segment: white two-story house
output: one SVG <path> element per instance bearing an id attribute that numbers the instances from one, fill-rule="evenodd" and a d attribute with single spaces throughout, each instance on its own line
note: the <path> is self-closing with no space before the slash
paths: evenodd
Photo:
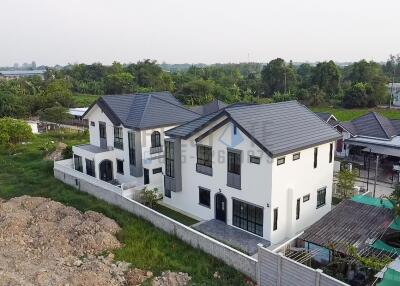
<path id="1" fill-rule="evenodd" d="M 198 114 L 184 107 L 174 96 L 166 92 L 103 96 L 86 111 L 83 117 L 89 122 L 90 143 L 73 147 L 75 169 L 101 180 L 118 185 L 124 183 L 133 186 L 149 185 L 163 189 L 163 153 L 164 131 L 178 125 L 197 118 Z"/>
<path id="2" fill-rule="evenodd" d="M 174 208 L 203 220 L 217 219 L 230 225 L 264 238 L 274 244 L 294 235 L 317 221 L 331 209 L 331 202 L 335 141 L 340 137 L 337 132 L 307 108 L 295 101 L 281 103 L 258 105 L 231 105 L 213 113 L 196 119 L 165 132 L 165 150 L 164 203 Z"/>

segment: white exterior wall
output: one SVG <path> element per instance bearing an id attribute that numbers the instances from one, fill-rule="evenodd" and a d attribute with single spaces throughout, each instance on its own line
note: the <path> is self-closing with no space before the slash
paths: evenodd
<path id="1" fill-rule="evenodd" d="M 330 164 L 329 159 L 330 143 L 318 146 L 317 168 L 314 169 L 314 147 L 300 151 L 300 159 L 293 161 L 293 153 L 285 155 L 285 163 L 281 165 L 277 166 L 277 159 L 282 157 L 274 158 L 272 170 L 272 192 L 270 204 L 271 217 L 271 241 L 275 243 L 291 237 L 303 230 L 318 220 L 331 210 L 333 172 L 334 158 Z M 326 204 L 317 209 L 317 190 L 326 186 Z M 272 215 L 275 208 L 278 208 L 278 219 L 277 230 L 273 231 L 272 228 L 273 219 Z M 296 221 L 296 207 L 297 199 L 300 199 L 300 217 Z M 303 203 L 303 196 L 310 194 L 310 199 Z"/>
<path id="2" fill-rule="evenodd" d="M 244 140 L 233 148 L 242 151 L 241 180 L 241 191 L 227 186 L 227 146 L 222 142 L 228 142 L 232 138 L 233 124 L 229 123 L 202 140 L 199 144 L 212 146 L 213 154 L 213 176 L 209 176 L 196 172 L 196 165 L 197 159 L 195 138 L 202 134 L 222 120 L 222 118 L 206 129 L 194 135 L 189 140 L 182 140 L 182 192 L 172 192 L 171 198 L 164 197 L 163 201 L 174 208 L 179 209 L 200 219 L 207 220 L 215 218 L 215 194 L 221 192 L 227 198 L 227 224 L 232 225 L 232 197 L 260 207 L 264 208 L 263 237 L 273 243 L 277 243 L 315 222 L 330 210 L 333 175 L 333 161 L 329 164 L 329 143 L 318 147 L 318 167 L 314 170 L 313 166 L 314 148 L 301 151 L 301 159 L 292 162 L 292 154 L 286 155 L 286 164 L 277 166 L 276 158 L 272 159 L 237 128 L 237 132 Z M 210 190 L 210 209 L 199 204 L 199 186 Z M 326 205 L 316 209 L 317 199 L 317 190 L 322 187 L 327 187 Z M 273 210 L 277 206 L 279 210 L 278 221 L 278 227 L 277 231 L 272 231 L 273 217 Z M 297 197 L 301 197 L 301 206 L 300 219 L 296 221 L 296 201 Z M 249 163 L 249 157 L 250 153 L 260 157 L 260 164 Z M 303 203 L 302 196 L 310 193 L 310 200 Z M 291 190 L 293 196 L 289 196 Z"/>

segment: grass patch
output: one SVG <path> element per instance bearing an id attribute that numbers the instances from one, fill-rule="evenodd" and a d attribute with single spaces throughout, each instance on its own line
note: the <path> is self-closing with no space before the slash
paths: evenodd
<path id="1" fill-rule="evenodd" d="M 349 109 L 329 107 L 312 107 L 311 110 L 315 112 L 327 112 L 332 114 L 340 121 L 349 121 L 361 116 L 371 111 L 375 111 L 384 116 L 390 119 L 400 119 L 400 112 L 399 110 L 391 109 L 377 108 Z"/>
<path id="2" fill-rule="evenodd" d="M 154 210 L 155 210 L 179 222 L 185 225 L 189 226 L 194 224 L 200 221 L 198 221 L 179 212 L 176 211 L 166 206 L 160 204 L 156 204 L 154 208 Z"/>
<path id="3" fill-rule="evenodd" d="M 100 97 L 97 95 L 83 94 L 79 94 L 77 93 L 73 95 L 74 107 L 87 107 L 92 106 L 90 105 Z"/>
<path id="4" fill-rule="evenodd" d="M 44 155 L 40 148 L 45 142 L 62 140 L 68 144 L 77 144 L 87 142 L 87 134 L 55 134 L 50 133 L 36 136 L 31 143 L 17 146 L 17 155 L 9 155 L 4 148 L 0 147 L 0 197 L 7 199 L 18 196 L 25 195 L 47 197 L 83 211 L 92 210 L 102 213 L 118 222 L 123 229 L 117 236 L 125 246 L 115 251 L 116 259 L 130 262 L 135 267 L 153 271 L 156 275 L 165 270 L 188 272 L 192 277 L 193 283 L 197 285 L 245 285 L 245 276 L 218 260 L 197 249 L 195 249 L 174 237 L 156 228 L 149 223 L 136 217 L 131 214 L 85 193 L 80 192 L 60 182 L 53 177 L 53 162 L 49 162 L 42 159 Z M 213 275 L 216 271 L 220 272 L 221 279 L 214 279 Z"/>

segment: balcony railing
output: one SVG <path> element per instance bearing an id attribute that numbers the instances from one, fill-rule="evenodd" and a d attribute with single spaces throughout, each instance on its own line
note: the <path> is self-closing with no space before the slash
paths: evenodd
<path id="1" fill-rule="evenodd" d="M 150 147 L 150 154 L 154 154 L 163 152 L 163 146 L 159 146 L 155 147 Z"/>
<path id="2" fill-rule="evenodd" d="M 241 190 L 241 175 L 239 174 L 237 174 L 229 172 L 227 174 L 227 186 Z"/>
<path id="3" fill-rule="evenodd" d="M 212 167 L 205 166 L 200 164 L 196 164 L 196 171 L 199 173 L 206 175 L 211 176 L 213 175 L 213 171 Z"/>

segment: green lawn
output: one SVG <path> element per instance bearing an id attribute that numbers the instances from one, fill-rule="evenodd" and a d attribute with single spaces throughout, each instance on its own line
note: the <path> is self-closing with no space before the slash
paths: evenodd
<path id="1" fill-rule="evenodd" d="M 53 163 L 42 160 L 44 152 L 39 149 L 47 142 L 59 140 L 63 137 L 64 142 L 71 144 L 83 143 L 87 141 L 86 135 L 47 135 L 35 136 L 32 143 L 18 146 L 16 155 L 8 155 L 5 149 L 0 147 L 0 197 L 7 199 L 18 196 L 25 195 L 47 197 L 83 211 L 90 210 L 98 211 L 115 220 L 119 223 L 123 230 L 117 235 L 124 245 L 121 249 L 115 251 L 116 259 L 130 262 L 135 267 L 153 271 L 156 274 L 166 270 L 188 272 L 192 277 L 192 281 L 197 285 L 245 285 L 245 277 L 220 261 L 198 250 L 191 247 L 174 237 L 160 230 L 143 220 L 135 217 L 129 213 L 86 194 L 78 191 L 54 179 L 53 174 Z M 212 276 L 217 270 L 220 274 L 221 279 L 216 279 Z"/>
<path id="2" fill-rule="evenodd" d="M 153 208 L 156 210 L 160 213 L 161 213 L 175 220 L 180 222 L 185 225 L 189 226 L 194 224 L 198 222 L 198 221 L 181 213 L 162 205 L 158 204 Z"/>
<path id="3" fill-rule="evenodd" d="M 400 119 L 400 110 L 392 109 L 373 108 L 369 109 L 366 108 L 362 109 L 346 109 L 342 108 L 324 107 L 312 107 L 311 109 L 312 111 L 323 112 L 327 112 L 332 114 L 340 121 L 348 121 L 356 118 L 371 111 L 375 111 L 384 116 L 390 119 Z"/>

